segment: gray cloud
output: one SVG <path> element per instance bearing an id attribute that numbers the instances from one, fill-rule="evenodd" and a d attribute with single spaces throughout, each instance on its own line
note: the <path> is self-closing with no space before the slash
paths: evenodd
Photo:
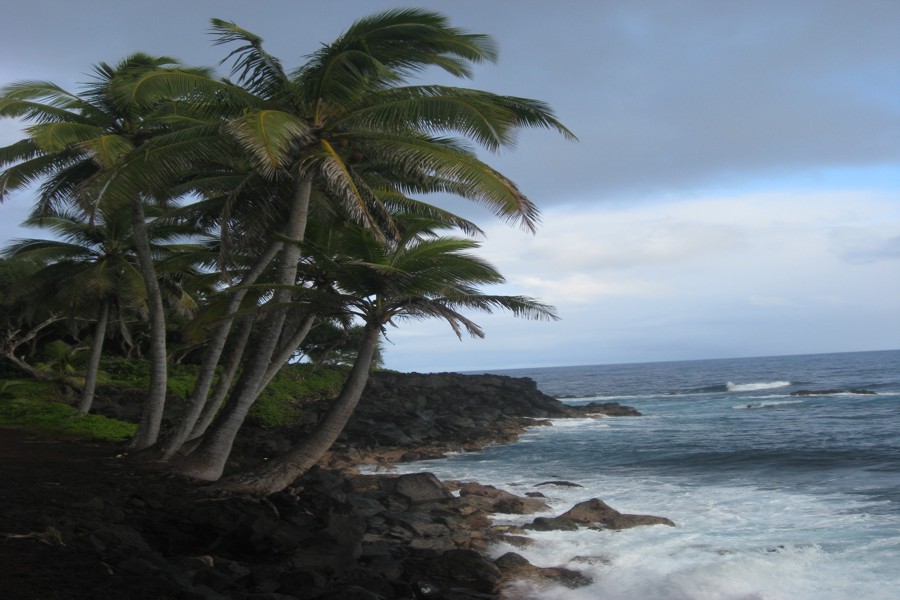
<path id="1" fill-rule="evenodd" d="M 435 0 L 426 5 L 446 13 L 461 27 L 494 35 L 501 49 L 500 64 L 480 67 L 473 85 L 494 91 L 545 99 L 582 140 L 572 145 L 547 132 L 526 133 L 518 150 L 491 160 L 543 205 L 583 197 L 622 197 L 709 186 L 833 167 L 861 168 L 896 163 L 900 160 L 900 49 L 900 3 L 883 0 L 768 1 L 748 3 L 725 3 L 716 1 L 572 3 L 562 7 L 545 2 L 491 3 L 468 0 Z M 209 16 L 232 19 L 265 37 L 268 49 L 292 65 L 343 30 L 354 17 L 395 6 L 393 1 L 361 1 L 318 6 L 313 14 L 301 3 L 273 0 L 259 6 L 233 1 L 128 3 L 94 0 L 89 11 L 77 3 L 40 1 L 17 4 L 4 14 L 11 26 L 0 40 L 0 55 L 8 58 L 0 71 L 3 80 L 37 77 L 72 83 L 82 80 L 90 65 L 101 60 L 114 61 L 133 50 L 172 54 L 192 63 L 213 64 L 225 54 L 206 35 Z"/>

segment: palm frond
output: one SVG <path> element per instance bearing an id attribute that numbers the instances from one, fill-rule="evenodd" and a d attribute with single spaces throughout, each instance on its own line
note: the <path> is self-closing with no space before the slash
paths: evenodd
<path id="1" fill-rule="evenodd" d="M 255 164 L 266 177 L 272 177 L 290 163 L 290 150 L 300 144 L 311 141 L 311 130 L 306 122 L 292 114 L 277 110 L 256 110 L 247 112 L 244 116 L 233 119 L 225 128 L 241 144 Z"/>
<path id="2" fill-rule="evenodd" d="M 472 153 L 464 150 L 442 138 L 429 138 L 422 136 L 382 135 L 366 138 L 364 143 L 371 161 L 378 166 L 386 166 L 398 173 L 405 173 L 410 180 L 428 181 L 432 192 L 448 192 L 476 202 L 486 207 L 495 214 L 534 233 L 539 220 L 538 208 L 518 188 L 512 181 L 480 160 Z"/>
<path id="3" fill-rule="evenodd" d="M 233 60 L 231 75 L 237 76 L 239 82 L 252 92 L 269 98 L 289 82 L 289 78 L 285 72 L 279 60 L 262 49 L 263 39 L 231 22 L 215 18 L 211 21 L 211 32 L 214 37 L 216 45 L 235 43 L 242 44 L 228 54 L 219 64 Z"/>
<path id="4" fill-rule="evenodd" d="M 416 86 L 389 89 L 367 96 L 367 106 L 355 110 L 340 122 L 350 129 L 362 127 L 377 130 L 388 124 L 415 129 L 433 135 L 457 133 L 475 141 L 490 151 L 495 151 L 502 147 L 514 146 L 517 132 L 524 127 L 553 129 L 571 141 L 578 139 L 555 117 L 548 104 L 535 100 L 494 94 L 478 90 L 443 86 Z"/>

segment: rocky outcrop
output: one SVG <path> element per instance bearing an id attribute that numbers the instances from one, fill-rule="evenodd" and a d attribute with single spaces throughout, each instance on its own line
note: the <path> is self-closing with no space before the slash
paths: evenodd
<path id="1" fill-rule="evenodd" d="M 495 564 L 499 569 L 505 582 L 526 580 L 541 584 L 546 583 L 552 583 L 564 586 L 571 589 L 579 588 L 592 583 L 592 579 L 577 571 L 561 567 L 536 567 L 519 554 L 510 551 L 495 560 Z"/>
<path id="2" fill-rule="evenodd" d="M 560 515 L 560 519 L 567 519 L 579 524 L 598 528 L 619 530 L 639 526 L 661 524 L 674 527 L 674 523 L 667 518 L 647 515 L 624 514 L 612 508 L 602 501 L 595 498 L 577 504 L 568 511 Z"/>
<path id="3" fill-rule="evenodd" d="M 354 415 L 322 464 L 334 468 L 346 468 L 366 464 L 391 465 L 397 463 L 441 457 L 453 451 L 476 451 L 489 445 L 514 442 L 527 427 L 549 423 L 549 419 L 572 417 L 639 416 L 638 410 L 615 403 L 594 403 L 573 408 L 541 392 L 533 380 L 496 375 L 428 374 L 377 372 L 372 375 Z M 300 425 L 275 431 L 247 428 L 242 434 L 232 466 L 252 466 L 253 461 L 261 461 L 285 451 L 306 434 L 328 407 L 328 401 L 307 406 Z"/>
<path id="4" fill-rule="evenodd" d="M 137 600 L 160 598 L 302 600 L 404 598 L 495 598 L 510 580 L 527 579 L 576 587 L 590 582 L 578 572 L 560 568 L 537 568 L 515 553 L 492 561 L 480 552 L 498 540 L 523 548 L 531 542 L 522 528 L 493 526 L 491 513 L 528 514 L 548 508 L 539 491 L 521 497 L 488 485 L 440 481 L 429 473 L 402 475 L 361 475 L 317 468 L 280 493 L 261 499 L 232 496 L 204 496 L 196 484 L 153 473 L 134 473 L 110 450 L 78 448 L 92 460 L 54 459 L 60 467 L 49 480 L 46 469 L 27 468 L 23 458 L 40 459 L 33 444 L 6 471 L 4 479 L 14 494 L 0 519 L 0 531 L 12 532 L 0 547 L 0 580 L 13 577 L 21 589 L 27 581 L 32 593 L 17 597 L 59 597 L 50 592 L 64 585 L 69 598 L 128 597 Z M 325 463 L 345 467 L 364 462 L 391 462 L 444 455 L 449 450 L 476 450 L 488 444 L 513 441 L 526 427 L 551 418 L 640 413 L 614 404 L 571 408 L 540 392 L 532 380 L 494 376 L 383 374 L 373 377 L 358 410 Z M 245 468 L 283 451 L 306 434 L 327 405 L 308 406 L 304 426 L 278 431 L 249 430 L 240 437 L 230 469 Z M 592 527 L 615 522 L 615 518 L 582 515 Z M 59 544 L 42 541 L 51 528 Z M 560 480 L 546 484 L 571 487 L 578 485 Z M 577 526 L 580 521 L 565 516 L 559 518 Z"/>
<path id="5" fill-rule="evenodd" d="M 847 390 L 837 389 L 825 389 L 821 390 L 798 390 L 790 393 L 791 396 L 804 397 L 814 396 L 837 395 L 843 394 L 864 395 L 876 395 L 877 393 L 871 390 L 863 389 L 851 389 Z"/>
<path id="6" fill-rule="evenodd" d="M 623 514 L 612 508 L 602 501 L 595 498 L 577 504 L 565 513 L 556 517 L 538 517 L 523 528 L 528 530 L 541 531 L 573 531 L 579 529 L 579 525 L 598 529 L 604 529 L 619 530 L 642 526 L 659 524 L 674 527 L 674 523 L 668 518 L 646 515 Z"/>

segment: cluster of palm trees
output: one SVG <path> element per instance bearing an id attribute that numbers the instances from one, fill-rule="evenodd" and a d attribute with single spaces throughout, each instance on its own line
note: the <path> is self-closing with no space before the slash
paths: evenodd
<path id="1" fill-rule="evenodd" d="M 526 318 L 555 319 L 552 308 L 527 297 L 487 295 L 479 287 L 503 281 L 500 273 L 472 254 L 476 224 L 413 197 L 432 193 L 453 194 L 482 204 L 504 219 L 534 231 L 538 210 L 513 182 L 478 158 L 477 147 L 492 151 L 511 145 L 522 127 L 544 127 L 575 139 L 544 103 L 451 86 L 410 84 L 411 77 L 434 67 L 465 78 L 474 64 L 497 57 L 491 38 L 453 29 L 442 15 L 418 8 L 383 12 L 355 22 L 345 33 L 290 71 L 264 50 L 261 38 L 227 21 L 211 21 L 216 43 L 230 45 L 231 76 L 220 79 L 209 69 L 185 67 L 172 58 L 135 54 L 112 66 L 101 63 L 83 93 L 71 93 L 48 82 L 28 81 L 6 87 L 0 98 L 0 115 L 28 122 L 25 139 L 0 150 L 0 200 L 12 190 L 35 188 L 37 197 L 28 224 L 52 229 L 57 241 L 22 241 L 7 247 L 5 256 L 37 265 L 18 289 L 72 303 L 93 311 L 91 358 L 80 401 L 81 411 L 89 409 L 103 343 L 112 322 L 127 332 L 125 314 L 140 313 L 146 324 L 150 382 L 133 448 L 170 464 L 175 471 L 203 480 L 219 480 L 235 436 L 254 401 L 318 322 L 359 323 L 364 333 L 344 389 L 313 436 L 263 470 L 233 480 L 231 485 L 262 494 L 282 488 L 319 458 L 336 438 L 360 397 L 384 327 L 404 319 L 442 318 L 459 334 L 484 335 L 465 311 L 506 309 Z M 167 331 L 175 318 L 189 332 L 204 357 L 186 412 L 173 430 L 161 433 L 168 365 Z M 38 325 L 57 314 L 50 304 L 30 317 Z"/>

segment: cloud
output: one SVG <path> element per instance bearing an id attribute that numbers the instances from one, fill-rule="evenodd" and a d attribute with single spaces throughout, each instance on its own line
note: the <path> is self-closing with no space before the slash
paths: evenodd
<path id="1" fill-rule="evenodd" d="M 785 298 L 776 296 L 761 296 L 755 295 L 749 297 L 747 300 L 749 304 L 762 307 L 792 307 L 797 305 L 793 302 Z"/>
<path id="2" fill-rule="evenodd" d="M 849 262 L 835 251 L 835 231 L 853 232 L 852 241 L 885 239 L 874 233 L 900 227 L 900 205 L 894 195 L 850 190 L 841 192 L 812 190 L 804 192 L 692 197 L 662 203 L 602 204 L 547 208 L 542 229 L 534 237 L 498 224 L 489 226 L 482 254 L 501 269 L 510 281 L 496 293 L 524 293 L 554 304 L 563 320 L 552 324 L 516 320 L 506 315 L 474 315 L 487 333 L 487 339 L 461 345 L 433 324 L 414 324 L 434 335 L 428 343 L 434 354 L 418 358 L 405 343 L 414 339 L 398 331 L 388 357 L 397 364 L 438 364 L 437 354 L 448 352 L 444 368 L 472 369 L 563 364 L 580 364 L 888 348 L 900 333 L 896 298 L 900 297 L 900 279 L 892 262 Z"/>
<path id="3" fill-rule="evenodd" d="M 593 303 L 604 297 L 656 297 L 665 295 L 667 286 L 649 281 L 633 281 L 601 277 L 585 273 L 572 273 L 555 277 L 521 276 L 510 282 L 517 289 L 528 290 L 528 294 L 535 296 L 549 303 L 584 304 Z"/>
<path id="4" fill-rule="evenodd" d="M 834 251 L 841 259 L 854 264 L 863 264 L 884 261 L 893 261 L 900 260 L 900 233 L 892 234 L 880 228 L 844 227 L 831 232 L 831 241 Z M 900 230 L 900 226 L 895 223 L 892 229 L 895 232 Z"/>

